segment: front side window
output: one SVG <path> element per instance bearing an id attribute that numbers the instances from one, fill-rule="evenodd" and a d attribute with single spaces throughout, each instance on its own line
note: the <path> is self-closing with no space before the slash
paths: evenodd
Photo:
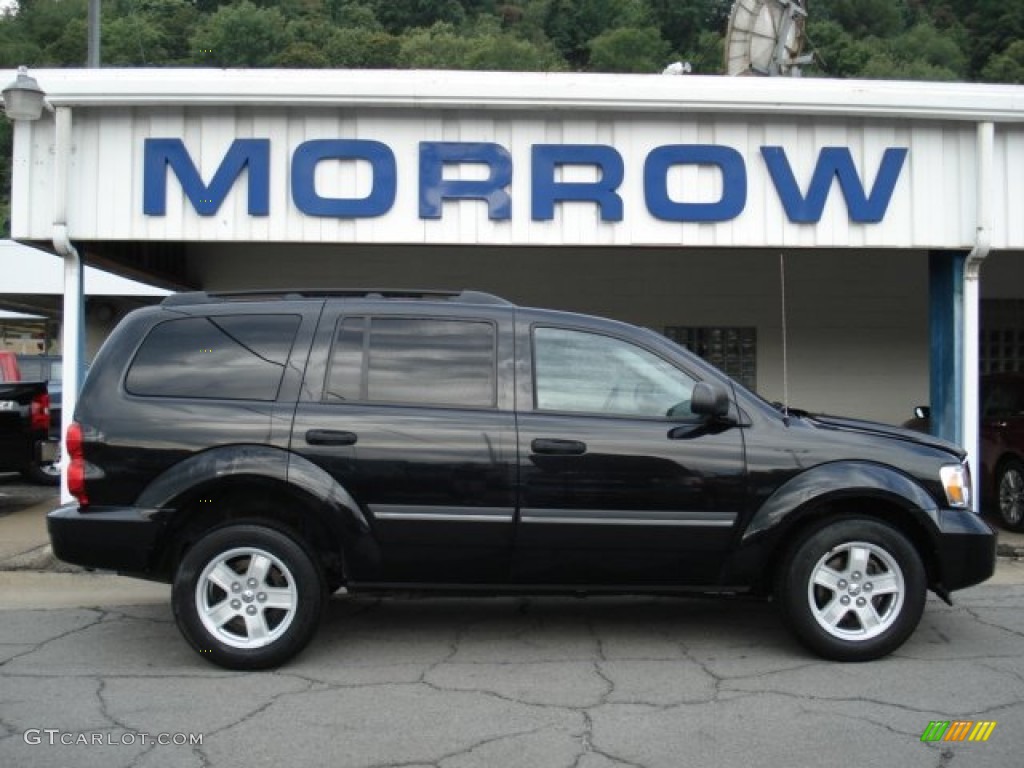
<path id="1" fill-rule="evenodd" d="M 695 381 L 660 357 L 634 344 L 608 336 L 566 329 L 536 328 L 534 334 L 535 401 L 538 410 L 652 418 L 684 418 L 690 414 L 689 405 Z"/>
<path id="2" fill-rule="evenodd" d="M 494 407 L 496 403 L 496 332 L 493 324 L 481 321 L 392 317 L 344 318 L 339 324 L 335 337 L 325 398 L 331 401 L 360 401 L 484 408 Z"/>
<path id="3" fill-rule="evenodd" d="M 255 400 L 270 401 L 276 399 L 290 351 L 300 323 L 300 317 L 295 315 L 230 315 L 232 316 L 187 318 L 167 321 L 156 325 L 146 337 L 133 360 L 126 379 L 126 389 L 132 394 L 141 396 Z"/>

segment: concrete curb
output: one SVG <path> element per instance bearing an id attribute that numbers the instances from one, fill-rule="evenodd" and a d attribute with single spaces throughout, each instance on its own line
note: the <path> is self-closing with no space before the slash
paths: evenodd
<path id="1" fill-rule="evenodd" d="M 997 546 L 997 556 L 1002 558 L 1015 559 L 1024 559 L 1024 546 L 1016 543 L 999 543 Z"/>
<path id="2" fill-rule="evenodd" d="M 54 557 L 50 544 L 46 544 L 7 558 L 0 562 L 0 571 L 40 571 L 62 573 L 74 573 L 86 571 L 82 567 L 63 562 Z"/>

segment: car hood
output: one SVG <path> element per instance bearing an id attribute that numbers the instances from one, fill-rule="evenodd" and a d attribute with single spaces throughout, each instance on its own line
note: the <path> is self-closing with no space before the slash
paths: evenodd
<path id="1" fill-rule="evenodd" d="M 908 429 L 871 421 L 819 414 L 801 414 L 807 421 L 820 428 L 880 436 L 925 446 L 945 451 L 963 460 L 966 456 L 966 451 L 954 443 L 938 437 Z"/>

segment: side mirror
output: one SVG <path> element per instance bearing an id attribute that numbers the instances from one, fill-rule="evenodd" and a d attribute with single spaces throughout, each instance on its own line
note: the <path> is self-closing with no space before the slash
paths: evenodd
<path id="1" fill-rule="evenodd" d="M 727 391 L 719 385 L 701 381 L 694 386 L 690 403 L 690 409 L 692 413 L 715 418 L 722 418 L 727 416 L 729 412 L 729 397 Z"/>
<path id="2" fill-rule="evenodd" d="M 918 405 L 914 410 L 915 417 L 921 419 L 930 418 L 930 406 Z"/>

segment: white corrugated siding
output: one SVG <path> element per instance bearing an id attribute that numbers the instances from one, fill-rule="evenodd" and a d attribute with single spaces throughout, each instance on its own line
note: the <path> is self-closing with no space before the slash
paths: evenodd
<path id="1" fill-rule="evenodd" d="M 732 247 L 969 248 L 975 240 L 975 125 L 969 122 L 858 117 L 547 112 L 474 110 L 194 106 L 142 106 L 75 110 L 70 180 L 69 229 L 76 240 L 234 241 L 564 245 L 673 245 L 687 247 Z M 399 167 L 396 203 L 385 216 L 354 220 L 311 217 L 300 212 L 290 198 L 291 154 L 300 143 L 321 137 L 381 140 L 393 150 Z M 748 188 L 746 207 L 737 219 L 716 223 L 676 223 L 657 220 L 647 210 L 642 189 L 645 156 L 658 145 L 697 143 L 734 147 L 745 158 Z M 208 182 L 234 138 L 265 137 L 271 141 L 270 216 L 249 217 L 245 179 L 240 177 L 215 217 L 198 216 L 169 171 L 166 216 L 143 215 L 143 143 L 146 137 L 182 138 L 204 179 Z M 910 149 L 883 222 L 872 224 L 851 223 L 838 183 L 834 182 L 821 220 L 814 225 L 789 222 L 759 151 L 765 145 L 783 146 L 802 190 L 806 190 L 820 150 L 830 146 L 849 147 L 865 187 L 870 191 L 885 148 L 896 146 Z M 418 213 L 418 146 L 420 141 L 496 142 L 508 149 L 514 160 L 511 221 L 490 221 L 483 201 L 446 201 L 441 220 L 421 220 Z M 619 191 L 625 205 L 622 222 L 601 222 L 596 206 L 588 203 L 558 204 L 553 222 L 531 221 L 530 147 L 538 143 L 612 145 L 623 157 L 626 175 Z M 48 240 L 52 229 L 53 122 L 47 118 L 16 135 L 13 231 L 16 238 Z M 997 125 L 994 247 L 1024 249 L 1024 128 L 1001 124 Z M 325 196 L 354 197 L 367 193 L 370 181 L 366 163 L 324 163 L 317 172 L 317 190 Z M 693 202 L 716 200 L 722 189 L 716 168 L 690 166 L 669 172 L 672 198 Z M 573 167 L 564 170 L 566 180 L 595 178 L 592 168 Z M 446 167 L 445 178 L 474 178 L 474 167 Z"/>

